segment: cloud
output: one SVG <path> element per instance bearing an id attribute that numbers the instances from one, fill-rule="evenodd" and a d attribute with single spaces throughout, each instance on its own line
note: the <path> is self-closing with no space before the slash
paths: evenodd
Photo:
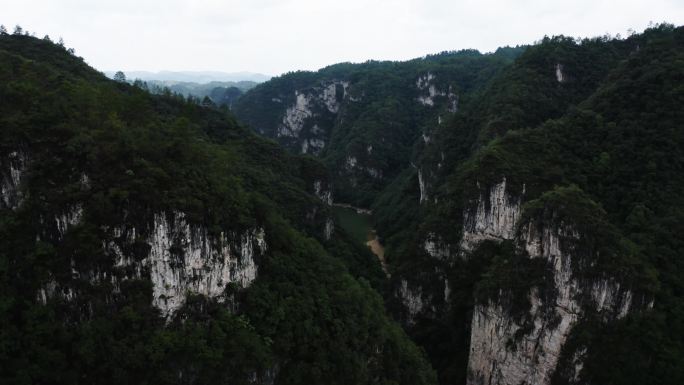
<path id="1" fill-rule="evenodd" d="M 668 21 L 677 24 L 684 24 L 684 2 L 671 0 L 624 0 L 618 3 L 607 0 L 579 0 L 561 3 L 538 0 L 344 0 L 122 0 L 111 2 L 88 0 L 0 0 L 0 22 L 10 27 L 17 23 L 40 35 L 63 36 L 68 45 L 97 69 L 150 70 L 198 70 L 249 71 L 275 74 L 298 69 L 316 69 L 339 61 L 363 61 L 369 59 L 407 59 L 445 50 L 472 48 L 489 51 L 501 46 L 530 43 L 546 35 L 593 36 L 609 33 L 626 33 L 627 29 L 641 30 L 650 22 Z"/>

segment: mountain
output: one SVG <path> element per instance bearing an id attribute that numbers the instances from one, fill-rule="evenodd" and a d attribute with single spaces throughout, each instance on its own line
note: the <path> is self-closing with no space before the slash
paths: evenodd
<path id="1" fill-rule="evenodd" d="M 0 278 L 0 382 L 7 384 L 274 384 L 377 384 L 435 384 L 437 377 L 421 351 L 386 313 L 380 293 L 386 283 L 379 263 L 368 250 L 351 242 L 336 226 L 331 214 L 331 179 L 322 163 L 309 156 L 290 155 L 271 141 L 258 137 L 227 113 L 169 93 L 155 95 L 127 83 L 111 81 L 57 44 L 27 36 L 0 34 L 0 44 Z"/>
<path id="2" fill-rule="evenodd" d="M 249 81 L 257 83 L 263 82 L 269 80 L 271 76 L 258 73 L 246 72 L 195 71 L 160 71 L 156 72 L 150 71 L 125 71 L 126 76 L 131 79 L 138 79 L 146 81 L 152 80 L 163 81 L 181 82 L 200 83 L 200 84 L 212 82 L 232 82 Z M 112 78 L 116 71 L 103 71 L 107 76 Z"/>
<path id="3" fill-rule="evenodd" d="M 141 83 L 153 93 L 163 93 L 167 89 L 174 93 L 177 93 L 186 97 L 190 97 L 202 100 L 209 98 L 212 102 L 218 106 L 224 106 L 231 108 L 236 101 L 247 91 L 257 85 L 258 83 L 250 81 L 224 82 L 213 81 L 208 83 L 197 83 L 169 81 L 148 80 Z M 131 83 L 141 82 L 139 79 Z"/>
<path id="4" fill-rule="evenodd" d="M 293 152 L 318 155 L 335 175 L 335 195 L 340 200 L 360 206 L 368 206 L 382 189 L 404 169 L 410 166 L 414 145 L 420 137 L 429 137 L 431 129 L 450 118 L 474 93 L 525 48 L 501 48 L 496 53 L 483 55 L 473 50 L 443 53 L 405 62 L 381 62 L 371 61 L 361 64 L 345 63 L 331 66 L 316 72 L 296 72 L 277 77 L 254 88 L 236 103 L 234 110 L 239 119 L 263 135 L 274 139 Z"/>
<path id="5" fill-rule="evenodd" d="M 277 77 L 248 91 L 233 108 L 238 118 L 295 153 L 311 153 L 319 157 L 333 175 L 335 199 L 372 209 L 375 229 L 385 247 L 384 256 L 391 279 L 384 297 L 391 312 L 413 339 L 426 350 L 442 384 L 678 384 L 684 380 L 684 266 L 681 262 L 684 215 L 684 130 L 684 28 L 663 24 L 624 39 L 547 37 L 528 47 L 508 48 L 486 55 L 471 51 L 446 53 L 405 62 L 370 62 L 358 65 L 340 64 L 315 72 L 297 72 Z"/>

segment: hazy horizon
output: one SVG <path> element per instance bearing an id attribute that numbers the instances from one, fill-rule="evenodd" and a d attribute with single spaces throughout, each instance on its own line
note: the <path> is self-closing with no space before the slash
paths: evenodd
<path id="1" fill-rule="evenodd" d="M 630 0 L 619 2 L 619 12 L 614 12 L 614 2 L 603 0 L 585 0 L 559 5 L 537 0 L 511 2 L 494 0 L 453 2 L 433 0 L 366 1 L 352 0 L 344 2 L 297 0 L 257 0 L 248 2 L 209 0 L 201 2 L 185 0 L 158 1 L 124 0 L 114 3 L 98 3 L 82 0 L 51 1 L 47 0 L 31 0 L 20 2 L 0 0 L 3 11 L 0 21 L 11 31 L 16 23 L 40 37 L 47 34 L 56 40 L 60 37 L 92 66 L 102 71 L 188 72 L 192 71 L 233 73 L 246 72 L 275 76 L 295 70 L 316 70 L 335 63 L 374 60 L 407 60 L 438 52 L 466 49 L 490 52 L 499 47 L 530 44 L 548 35 L 563 35 L 575 37 L 591 37 L 609 34 L 627 35 L 629 30 L 642 31 L 650 23 L 668 22 L 678 25 L 684 24 L 684 3 L 671 0 L 636 1 Z"/>

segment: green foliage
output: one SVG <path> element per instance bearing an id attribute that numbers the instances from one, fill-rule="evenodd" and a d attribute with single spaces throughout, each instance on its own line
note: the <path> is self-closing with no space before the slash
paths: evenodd
<path id="1" fill-rule="evenodd" d="M 526 202 L 523 223 L 550 225 L 572 224 L 582 236 L 581 241 L 563 240 L 583 257 L 573 266 L 580 279 L 613 277 L 639 294 L 654 297 L 655 309 L 631 315 L 628 321 L 576 329 L 584 334 L 588 357 L 599 364 L 586 366 L 582 377 L 591 383 L 677 383 L 681 377 L 682 356 L 682 285 L 684 274 L 681 235 L 684 218 L 684 182 L 680 171 L 684 158 L 683 116 L 684 29 L 662 24 L 623 40 L 604 38 L 576 40 L 563 37 L 547 38 L 531 47 L 462 104 L 462 108 L 420 153 L 418 166 L 430 178 L 432 202 L 418 206 L 416 194 L 409 189 L 391 188 L 377 200 L 373 211 L 380 214 L 377 228 L 386 240 L 387 257 L 396 278 L 423 276 L 426 288 L 435 274 L 416 274 L 434 269 L 434 262 L 421 249 L 428 233 L 438 234 L 456 249 L 460 238 L 463 210 L 505 177 L 508 193 Z M 468 316 L 474 297 L 484 298 L 502 288 L 519 288 L 522 296 L 532 283 L 544 283 L 539 267 L 502 250 L 490 250 L 490 258 L 482 258 L 483 248 L 477 258 L 441 267 L 449 272 L 452 297 L 450 310 L 431 322 L 424 322 L 410 329 L 410 334 L 426 349 L 443 383 L 452 383 L 464 371 L 468 345 Z M 395 226 L 390 218 L 402 215 L 391 208 L 399 202 L 412 200 L 415 214 L 403 226 Z M 454 283 L 460 271 L 472 274 L 464 285 Z M 556 64 L 562 64 L 563 83 L 555 79 Z M 460 348 L 448 348 L 440 343 L 446 338 Z M 628 376 L 617 372 L 628 367 Z M 457 318 L 466 322 L 447 324 Z M 445 355 L 453 357 L 451 363 L 445 362 Z M 524 299 L 517 308 L 525 309 Z"/>
<path id="2" fill-rule="evenodd" d="M 439 79 L 444 92 L 449 91 L 458 98 L 457 104 L 468 99 L 469 95 L 480 88 L 504 66 L 523 51 L 524 47 L 502 49 L 494 54 L 482 54 L 473 50 L 446 52 L 404 62 L 383 62 L 371 61 L 359 64 L 343 63 L 324 68 L 317 72 L 296 72 L 277 77 L 250 90 L 235 106 L 236 115 L 263 135 L 276 139 L 291 151 L 301 152 L 302 140 L 311 138 L 322 139 L 326 144 L 320 156 L 336 176 L 335 195 L 337 200 L 365 207 L 369 207 L 378 194 L 410 164 L 417 139 L 433 130 L 440 116 L 451 116 L 447 105 L 453 101 L 446 96 L 435 96 L 435 107 L 424 106 L 416 100 L 420 93 L 416 85 L 418 78 L 430 73 Z M 286 109 L 295 104 L 296 94 L 320 93 L 322 87 L 334 81 L 348 82 L 344 99 L 337 115 L 319 106 L 311 106 L 314 118 L 307 120 L 297 139 L 277 134 Z M 357 159 L 358 169 L 348 170 L 344 167 L 349 156 Z M 343 91 L 341 86 L 337 89 L 339 101 Z"/>
<path id="3" fill-rule="evenodd" d="M 338 383 L 435 384 L 434 373 L 421 352 L 385 314 L 381 299 L 371 286 L 381 289 L 384 279 L 376 260 L 343 236 L 332 238 L 329 251 L 322 249 L 322 225 L 331 213 L 314 193 L 314 182 L 329 183 L 325 167 L 313 158 L 290 156 L 274 143 L 258 137 L 236 123 L 230 115 L 167 92 L 155 96 L 139 87 L 109 80 L 47 40 L 0 35 L 0 163 L 3 179 L 12 156 L 26 156 L 28 168 L 22 181 L 23 202 L 16 210 L 0 207 L 0 382 L 11 384 L 121 384 L 243 384 L 257 382 L 297 383 L 310 382 Z M 250 289 L 228 286 L 229 302 L 221 305 L 203 297 L 190 297 L 175 317 L 167 322 L 152 305 L 151 281 L 117 266 L 103 248 L 113 228 L 124 224 L 146 230 L 155 213 L 181 210 L 192 225 L 203 225 L 212 233 L 240 233 L 257 225 L 266 228 L 268 252 L 259 262 L 259 276 Z M 56 234 L 54 219 L 76 205 L 83 208 L 83 218 L 63 234 Z M 149 253 L 149 247 L 142 233 L 127 254 L 140 261 Z M 64 293 L 41 302 L 42 291 L 54 281 Z"/>

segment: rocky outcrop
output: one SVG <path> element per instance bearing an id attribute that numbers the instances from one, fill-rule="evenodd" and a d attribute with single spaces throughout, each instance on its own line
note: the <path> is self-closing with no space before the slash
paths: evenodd
<path id="1" fill-rule="evenodd" d="M 0 208 L 15 209 L 20 206 L 23 196 L 20 186 L 27 169 L 29 161 L 28 155 L 16 151 L 11 153 L 4 159 L 0 163 Z"/>
<path id="2" fill-rule="evenodd" d="M 320 96 L 328 111 L 335 114 L 338 113 L 340 106 L 340 101 L 345 99 L 347 95 L 347 90 L 350 83 L 346 81 L 335 81 L 328 84 L 324 87 Z M 341 98 L 338 96 L 339 94 L 338 90 L 341 90 Z"/>
<path id="3" fill-rule="evenodd" d="M 307 153 L 318 155 L 322 152 L 326 144 L 327 130 L 318 126 L 313 119 L 323 114 L 330 114 L 335 115 L 339 112 L 342 102 L 347 96 L 347 90 L 350 82 L 336 80 L 323 83 L 318 87 L 305 90 L 295 90 L 295 102 L 285 110 L 283 117 L 276 131 L 276 137 L 290 139 L 295 147 L 300 149 L 301 153 Z"/>
<path id="4" fill-rule="evenodd" d="M 333 203 L 333 199 L 332 190 L 329 188 L 328 183 L 321 180 L 316 180 L 314 183 L 314 194 L 327 206 L 332 207 Z M 334 232 L 334 222 L 332 217 L 328 216 L 325 220 L 325 223 L 323 231 L 324 238 L 327 240 L 330 240 Z M 313 214 L 315 217 L 315 212 Z"/>
<path id="5" fill-rule="evenodd" d="M 277 133 L 277 137 L 287 137 L 298 138 L 304 126 L 306 119 L 314 115 L 311 109 L 312 97 L 298 91 L 295 91 L 295 104 L 287 108 L 283 117 L 282 122 L 278 128 Z"/>
<path id="6" fill-rule="evenodd" d="M 442 239 L 442 237 L 434 233 L 428 233 L 428 234 L 423 244 L 423 248 L 427 254 L 434 258 L 442 260 L 448 259 L 451 255 L 451 249 L 449 244 Z"/>
<path id="7" fill-rule="evenodd" d="M 583 246 L 583 237 L 574 227 L 561 221 L 542 225 L 531 220 L 517 225 L 520 215 L 520 201 L 506 195 L 505 181 L 490 190 L 489 205 L 482 201 L 487 197 L 481 197 L 475 217 L 476 221 L 470 224 L 469 231 L 481 229 L 476 233 L 464 234 L 464 240 L 472 249 L 482 239 L 498 240 L 503 239 L 513 239 L 518 250 L 532 259 L 542 259 L 546 268 L 546 285 L 543 289 L 535 286 L 531 287 L 527 295 L 530 307 L 522 315 L 513 313 L 507 297 L 508 293 L 503 290 L 497 296 L 475 306 L 472 319 L 470 353 L 468 368 L 468 385 L 495 384 L 509 385 L 528 384 L 549 384 L 557 368 L 562 349 L 574 327 L 588 314 L 598 314 L 603 321 L 610 321 L 626 316 L 633 306 L 633 293 L 615 279 L 608 276 L 585 278 L 576 269 L 584 255 L 579 253 Z M 582 368 L 581 356 L 573 357 L 573 365 L 576 371 Z"/>
<path id="8" fill-rule="evenodd" d="M 425 180 L 424 180 L 422 172 L 420 168 L 418 170 L 418 174 L 419 188 L 420 194 L 419 203 L 423 204 L 422 203 L 427 201 L 428 200 L 426 184 Z"/>
<path id="9" fill-rule="evenodd" d="M 484 240 L 493 240 L 512 239 L 515 233 L 515 226 L 521 214 L 521 197 L 517 197 L 512 195 L 507 192 L 506 180 L 504 177 L 501 182 L 492 186 L 489 190 L 482 193 L 474 206 L 464 211 L 463 229 L 462 233 L 461 250 L 468 253 Z"/>
<path id="10" fill-rule="evenodd" d="M 317 197 L 323 202 L 330 207 L 333 203 L 332 190 L 324 187 L 325 183 L 321 180 L 316 180 L 314 183 L 314 192 Z"/>
<path id="11" fill-rule="evenodd" d="M 402 279 L 400 283 L 398 295 L 407 313 L 407 320 L 408 324 L 413 324 L 415 317 L 425 310 L 426 306 L 429 306 L 430 299 L 423 298 L 423 292 L 420 286 L 413 287 L 409 285 L 408 280 Z"/>
<path id="12" fill-rule="evenodd" d="M 557 82 L 562 83 L 565 81 L 565 76 L 563 72 L 563 66 L 559 63 L 557 63 L 555 67 L 555 73 Z"/>
<path id="13" fill-rule="evenodd" d="M 188 294 L 198 294 L 223 302 L 231 295 L 230 287 L 239 288 L 247 287 L 257 276 L 257 259 L 266 252 L 267 247 L 263 229 L 253 228 L 240 234 L 230 233 L 210 234 L 206 227 L 189 223 L 183 213 L 175 211 L 168 213 L 156 213 L 147 227 L 141 229 L 126 225 L 105 230 L 109 236 L 103 243 L 103 252 L 115 261 L 110 272 L 74 272 L 74 277 L 84 278 L 92 284 L 111 283 L 117 293 L 121 281 L 128 279 L 149 279 L 152 285 L 152 304 L 160 310 L 163 316 L 170 317 L 185 303 Z M 76 296 L 68 285 L 60 285 L 51 280 L 38 292 L 38 299 L 44 302 L 53 297 L 59 297 L 69 301 Z M 58 218 L 57 225 L 63 235 L 82 215 L 82 210 L 77 210 Z M 146 255 L 141 258 L 138 251 L 145 244 Z"/>
<path id="14" fill-rule="evenodd" d="M 452 91 L 452 87 L 450 85 L 447 91 L 440 90 L 435 83 L 436 77 L 433 73 L 427 72 L 426 74 L 419 76 L 416 82 L 416 87 L 419 91 L 419 95 L 416 99 L 419 103 L 425 106 L 432 107 L 436 105 L 436 98 L 441 97 L 446 98 L 447 102 L 446 110 L 454 114 L 458 109 L 458 96 Z"/>

